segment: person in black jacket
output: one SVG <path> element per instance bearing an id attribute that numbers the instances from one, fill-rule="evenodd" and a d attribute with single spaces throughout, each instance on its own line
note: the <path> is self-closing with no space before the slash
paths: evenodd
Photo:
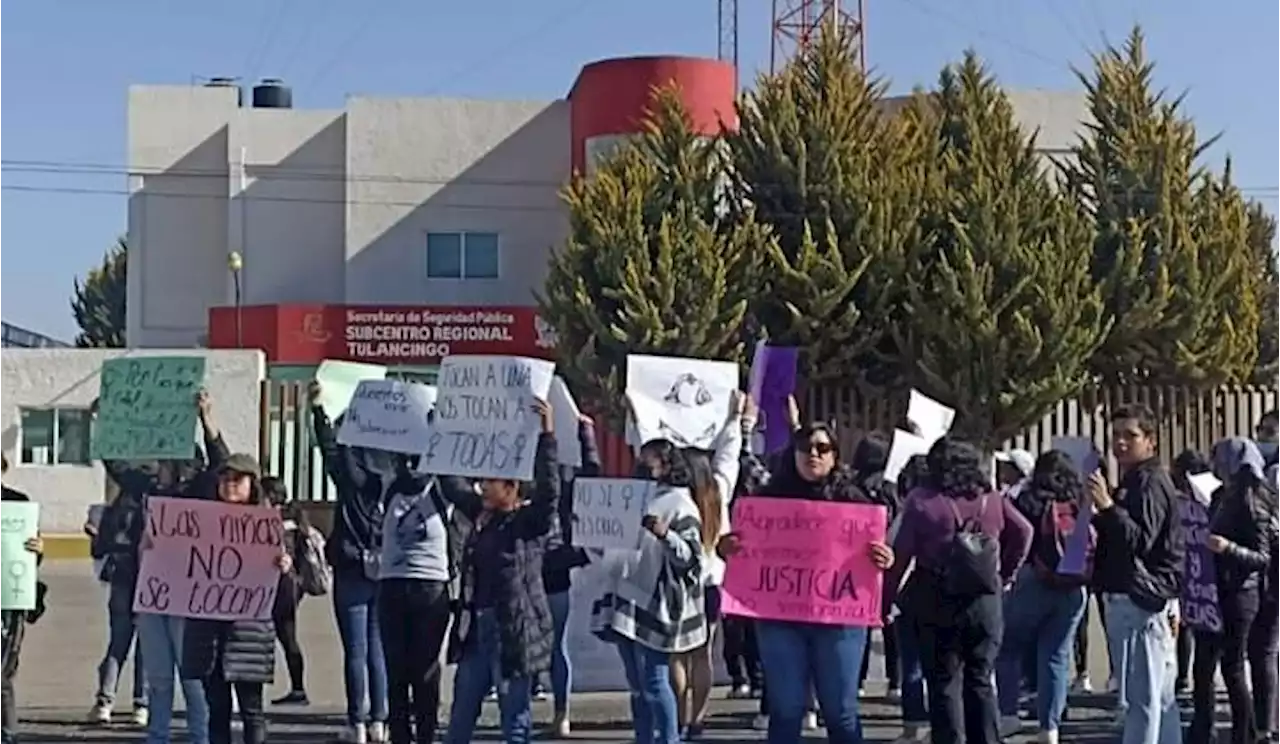
<path id="1" fill-rule="evenodd" d="M 550 675 L 553 698 L 553 719 L 550 732 L 559 738 L 570 735 L 569 700 L 572 689 L 572 668 L 566 641 L 570 610 L 571 570 L 585 565 L 589 562 L 585 551 L 573 545 L 573 482 L 577 476 L 592 477 L 598 476 L 602 469 L 593 420 L 585 415 L 579 418 L 578 435 L 582 466 L 576 469 L 563 463 L 560 468 L 561 497 L 558 512 L 558 541 L 545 555 L 543 570 L 543 580 L 552 616 L 554 640 Z"/>
<path id="2" fill-rule="evenodd" d="M 451 631 L 448 660 L 457 664 L 450 720 L 445 744 L 469 744 L 487 691 L 493 686 L 498 688 L 500 716 L 504 739 L 510 744 L 523 744 L 530 740 L 532 680 L 550 669 L 553 643 L 553 624 L 543 581 L 544 556 L 556 530 L 560 484 L 558 477 L 552 411 L 544 400 L 533 405 L 542 425 L 533 464 L 533 482 L 526 502 L 517 480 L 489 478 L 479 480 L 479 494 L 466 479 L 440 476 L 436 479 L 443 495 L 475 526 L 467 540 L 461 568 L 459 608 Z"/>
<path id="3" fill-rule="evenodd" d="M 186 628 L 181 659 L 182 678 L 201 680 L 209 710 L 209 744 L 230 744 L 233 707 L 233 690 L 243 724 L 245 744 L 263 744 L 268 739 L 264 708 L 264 685 L 273 682 L 275 634 L 271 620 L 240 619 L 234 621 L 202 619 L 190 619 Z M 227 504 L 259 505 L 263 503 L 260 466 L 251 455 L 234 453 L 218 470 L 217 498 Z M 291 558 L 282 541 L 276 564 L 283 574 L 291 569 Z"/>
<path id="4" fill-rule="evenodd" d="M 888 513 L 888 523 L 892 525 L 898 512 L 899 500 L 896 485 L 885 478 L 885 467 L 887 463 L 890 442 L 878 433 L 873 432 L 859 441 L 850 460 L 854 477 L 859 483 L 871 502 L 885 506 Z M 889 620 L 880 629 L 883 645 L 884 672 L 887 680 L 887 696 L 892 702 L 901 698 L 901 688 L 899 654 L 895 624 Z M 859 681 L 859 688 L 861 693 L 868 675 L 871 654 L 864 652 Z"/>
<path id="5" fill-rule="evenodd" d="M 1278 738 L 1277 719 L 1280 707 L 1277 703 L 1277 677 L 1280 672 L 1278 645 L 1280 641 L 1280 572 L 1280 520 L 1274 518 L 1271 525 L 1270 564 L 1261 576 L 1260 606 L 1248 639 L 1248 657 L 1250 665 L 1255 719 L 1259 733 L 1258 740 L 1275 742 Z M 1265 484 L 1275 493 L 1280 492 L 1280 466 L 1273 464 L 1264 473 Z"/>
<path id="6" fill-rule="evenodd" d="M 1186 744 L 1207 744 L 1214 740 L 1215 676 L 1220 665 L 1230 704 L 1232 719 L 1231 744 L 1253 744 L 1257 737 L 1257 724 L 1245 669 L 1247 642 L 1259 610 L 1262 573 L 1269 567 L 1277 507 L 1276 494 L 1264 483 L 1263 458 L 1255 442 L 1242 438 L 1221 441 L 1213 448 L 1214 469 L 1225 482 L 1211 508 L 1208 536 L 1204 543 L 1213 554 L 1218 604 L 1222 619 L 1221 633 L 1197 630 L 1193 678 L 1194 712 Z"/>
<path id="7" fill-rule="evenodd" d="M 380 541 L 385 493 L 396 478 L 396 453 L 340 445 L 336 439 L 342 416 L 332 423 L 319 403 L 321 387 L 317 381 L 308 386 L 314 431 L 326 473 L 335 485 L 337 495 L 331 531 L 326 542 L 326 557 L 333 569 L 333 599 L 335 615 L 343 651 L 347 725 L 341 738 L 343 742 L 380 744 L 387 740 L 386 724 L 389 716 L 388 678 L 376 601 L 381 550 Z"/>
<path id="8" fill-rule="evenodd" d="M 1174 744 L 1181 740 L 1180 719 L 1175 693 L 1177 602 L 1183 588 L 1185 541 L 1178 504 L 1180 495 L 1158 457 L 1155 416 L 1145 405 L 1116 408 L 1111 417 L 1113 454 L 1121 469 L 1121 479 L 1113 495 L 1101 471 L 1091 475 L 1086 486 L 1097 514 L 1092 519 L 1098 535 L 1093 580 L 1106 605 L 1106 628 L 1110 654 L 1120 678 L 1120 704 L 1124 712 L 1124 742 Z"/>

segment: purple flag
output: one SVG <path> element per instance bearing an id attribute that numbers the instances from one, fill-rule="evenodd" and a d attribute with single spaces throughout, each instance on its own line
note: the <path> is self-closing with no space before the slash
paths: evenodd
<path id="1" fill-rule="evenodd" d="M 756 347 L 750 372 L 749 392 L 757 404 L 760 414 L 757 430 L 763 441 L 763 453 L 772 452 L 787 446 L 791 435 L 787 421 L 787 398 L 794 393 L 797 374 L 798 348 L 769 346 L 761 340 Z"/>

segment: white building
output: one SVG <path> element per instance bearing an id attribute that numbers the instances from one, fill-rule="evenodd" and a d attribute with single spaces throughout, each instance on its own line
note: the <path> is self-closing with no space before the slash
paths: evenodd
<path id="1" fill-rule="evenodd" d="M 103 502 L 107 480 L 101 464 L 90 459 L 90 405 L 98 396 L 102 362 L 123 356 L 204 356 L 206 360 L 205 385 L 213 401 L 216 421 L 229 447 L 234 451 L 257 453 L 260 428 L 260 391 L 266 370 L 263 354 L 257 350 L 159 350 L 131 351 L 100 349 L 8 349 L 0 357 L 0 428 L 3 451 L 10 464 L 5 484 L 26 493 L 41 505 L 41 530 L 52 535 L 79 535 L 90 505 Z"/>

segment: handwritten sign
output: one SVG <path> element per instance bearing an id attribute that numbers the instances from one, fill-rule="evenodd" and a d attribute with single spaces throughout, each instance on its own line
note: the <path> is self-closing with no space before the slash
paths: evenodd
<path id="1" fill-rule="evenodd" d="M 418 454 L 427 448 L 429 434 L 428 417 L 435 403 L 436 391 L 430 386 L 412 382 L 382 379 L 360 381 L 348 406 L 338 433 L 338 442 L 344 445 L 412 454 Z"/>
<path id="2" fill-rule="evenodd" d="M 829 625 L 879 627 L 881 623 L 882 572 L 873 565 L 869 556 L 869 543 L 886 540 L 887 513 L 884 507 L 860 504 L 840 504 L 794 499 L 772 499 L 753 497 L 743 499 L 734 511 L 734 532 L 740 536 L 742 550 L 730 559 L 723 589 L 723 609 L 726 614 L 750 618 L 805 622 Z"/>
<path id="3" fill-rule="evenodd" d="M 540 422 L 533 408 L 535 400 L 547 400 L 554 372 L 554 363 L 517 356 L 447 356 L 442 362 L 438 376 L 439 396 L 420 468 L 427 472 L 476 478 L 498 478 L 527 481 L 532 479 Z"/>
<path id="4" fill-rule="evenodd" d="M 25 542 L 37 536 L 39 529 L 39 504 L 28 502 L 6 502 L 0 513 L 0 584 L 0 610 L 35 610 L 37 597 L 37 566 L 36 555 L 25 548 Z"/>
<path id="5" fill-rule="evenodd" d="M 368 380 L 381 380 L 386 378 L 387 368 L 381 365 L 368 364 L 338 360 L 323 360 L 317 369 L 315 378 L 320 387 L 319 404 L 330 420 L 334 420 L 346 410 L 361 381 Z"/>
<path id="6" fill-rule="evenodd" d="M 1186 537 L 1185 577 L 1181 601 L 1182 620 L 1190 627 L 1211 632 L 1221 632 L 1223 625 L 1218 600 L 1214 556 L 1207 546 L 1209 514 L 1205 506 L 1191 499 L 1184 498 L 1179 501 L 1180 514 Z"/>
<path id="7" fill-rule="evenodd" d="M 270 618 L 279 579 L 276 557 L 283 552 L 283 524 L 277 509 L 189 499 L 148 497 L 146 530 L 152 546 L 143 552 L 134 603 L 135 612 L 221 620 Z"/>
<path id="8" fill-rule="evenodd" d="M 577 547 L 609 549 L 636 549 L 639 545 L 641 525 L 653 487 L 653 482 L 639 479 L 578 477 L 574 481 L 573 507 L 574 523 L 574 542 Z"/>
<path id="9" fill-rule="evenodd" d="M 201 357 L 126 357 L 104 361 L 100 376 L 99 410 L 93 431 L 91 452 L 94 458 L 131 460 L 152 459 L 186 459 L 194 457 L 196 450 L 194 433 L 197 420 L 196 395 L 204 382 L 205 360 Z"/>

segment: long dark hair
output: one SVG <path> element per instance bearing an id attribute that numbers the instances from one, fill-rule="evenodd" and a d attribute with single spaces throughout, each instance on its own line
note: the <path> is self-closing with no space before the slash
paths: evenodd
<path id="1" fill-rule="evenodd" d="M 719 538 L 722 526 L 722 501 L 724 497 L 715 478 L 711 460 L 706 452 L 698 450 L 686 450 L 684 454 L 689 466 L 692 483 L 690 490 L 700 516 L 702 544 L 704 551 L 710 552 L 715 546 Z"/>
<path id="2" fill-rule="evenodd" d="M 687 454 L 667 439 L 655 439 L 645 443 L 640 450 L 641 459 L 651 456 L 655 457 L 662 465 L 662 472 L 658 474 L 650 474 L 659 483 L 675 487 L 693 488 L 693 480 Z"/>
<path id="3" fill-rule="evenodd" d="M 1059 450 L 1049 450 L 1040 455 L 1035 464 L 1030 478 L 1017 495 L 1014 503 L 1018 510 L 1034 524 L 1040 520 L 1051 502 L 1079 502 L 1083 494 L 1084 486 L 1081 478 L 1072 459 L 1065 453 Z"/>
<path id="4" fill-rule="evenodd" d="M 980 452 L 975 446 L 963 441 L 944 436 L 934 443 L 925 457 L 926 464 L 925 483 L 934 490 L 949 497 L 973 499 L 992 490 L 989 478 L 983 471 Z"/>

